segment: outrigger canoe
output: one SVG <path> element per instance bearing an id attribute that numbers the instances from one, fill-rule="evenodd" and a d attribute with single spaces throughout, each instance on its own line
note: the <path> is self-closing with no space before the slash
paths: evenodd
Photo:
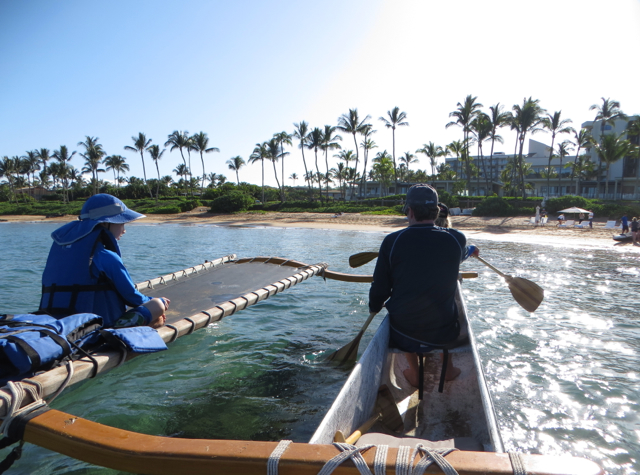
<path id="1" fill-rule="evenodd" d="M 84 358 L 16 383 L 11 383 L 0 390 L 0 414 L 9 437 L 34 444 L 89 463 L 132 473 L 159 474 L 327 474 L 442 473 L 434 461 L 449 473 L 482 474 L 594 475 L 603 473 L 595 463 L 579 458 L 504 453 L 495 415 L 472 334 L 468 345 L 452 350 L 455 365 L 463 371 L 454 381 L 446 382 L 443 394 L 437 392 L 437 375 L 427 374 L 423 401 L 419 403 L 416 391 L 402 377 L 404 358 L 387 350 L 389 322 L 385 319 L 309 443 L 188 439 L 152 436 L 109 427 L 50 408 L 43 399 L 59 392 L 62 388 L 110 369 L 134 356 L 113 352 L 91 355 L 95 362 Z M 326 264 L 309 265 L 291 260 L 264 257 L 245 259 L 227 256 L 220 259 L 141 283 L 139 287 L 149 295 L 170 297 L 173 310 L 159 334 L 169 343 L 290 287 L 314 275 L 350 282 L 371 282 L 372 276 L 344 274 L 329 271 Z M 358 431 L 366 434 L 353 444 L 339 441 L 342 435 Z M 384 413 L 392 414 L 396 426 L 388 428 Z M 466 313 L 466 306 L 458 288 L 458 306 Z M 439 357 L 433 354 L 427 368 L 438 365 Z M 187 301 L 186 308 L 173 304 L 179 301 Z M 275 275 L 280 279 L 264 285 Z"/>

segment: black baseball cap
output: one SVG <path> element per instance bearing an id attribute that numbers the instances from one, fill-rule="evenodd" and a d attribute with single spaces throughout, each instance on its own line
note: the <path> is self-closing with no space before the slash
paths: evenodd
<path id="1" fill-rule="evenodd" d="M 409 207 L 416 205 L 426 205 L 427 207 L 436 208 L 438 207 L 438 195 L 436 190 L 428 184 L 417 184 L 410 187 L 406 196 L 406 201 L 403 209 L 403 213 L 407 213 Z"/>

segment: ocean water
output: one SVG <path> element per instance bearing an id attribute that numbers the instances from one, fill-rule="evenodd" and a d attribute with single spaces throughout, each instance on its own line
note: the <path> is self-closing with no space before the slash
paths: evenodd
<path id="1" fill-rule="evenodd" d="M 637 321 L 640 284 L 640 253 L 630 246 L 614 246 L 612 242 L 593 242 L 587 246 L 563 239 L 550 246 L 536 243 L 534 236 L 514 243 L 502 235 L 498 240 L 485 236 L 469 240 L 480 246 L 483 257 L 504 272 L 533 280 L 545 289 L 545 301 L 533 315 L 521 310 L 497 275 L 473 259 L 462 264 L 462 270 L 481 272 L 478 279 L 464 281 L 463 287 L 506 449 L 534 453 L 582 456 L 596 461 L 610 474 L 636 474 L 640 468 L 640 424 L 637 416 L 639 400 L 640 332 Z M 313 364 L 304 356 L 338 348 L 354 337 L 366 318 L 368 285 L 338 282 L 315 277 L 271 298 L 171 344 L 169 351 L 138 358 L 109 373 L 66 390 L 51 406 L 57 409 L 104 424 L 148 434 L 191 438 L 308 441 L 348 375 L 348 370 Z M 384 233 L 282 228 L 148 225 L 130 225 L 121 241 L 124 260 L 135 282 L 235 252 L 239 257 L 266 255 L 290 258 L 309 263 L 327 262 L 333 271 L 370 274 L 374 263 L 353 270 L 348 268 L 348 256 L 359 251 L 377 250 Z M 38 307 L 40 277 L 51 241 L 48 235 L 60 224 L 44 223 L 0 223 L 0 313 L 24 313 Z M 9 474 L 114 474 L 118 471 L 97 467 L 28 444 Z M 382 316 L 377 316 L 360 346 L 362 352 Z"/>

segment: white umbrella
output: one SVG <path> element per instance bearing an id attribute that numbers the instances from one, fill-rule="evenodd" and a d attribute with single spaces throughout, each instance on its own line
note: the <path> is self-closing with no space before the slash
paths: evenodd
<path id="1" fill-rule="evenodd" d="M 590 211 L 582 209 L 582 208 L 575 207 L 571 207 L 571 208 L 564 209 L 559 211 L 559 213 L 581 213 L 588 214 Z"/>

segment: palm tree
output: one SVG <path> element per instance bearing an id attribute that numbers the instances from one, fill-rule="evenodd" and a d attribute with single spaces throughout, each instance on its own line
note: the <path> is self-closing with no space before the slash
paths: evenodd
<path id="1" fill-rule="evenodd" d="M 401 166 L 403 163 L 408 171 L 410 166 L 413 163 L 419 163 L 419 161 L 416 157 L 415 155 L 408 151 L 398 159 L 401 163 L 402 161 Z"/>
<path id="2" fill-rule="evenodd" d="M 282 181 L 281 198 L 282 203 L 285 201 L 284 188 L 285 184 L 284 163 L 284 157 L 289 154 L 288 151 L 285 155 L 284 148 L 285 143 L 290 146 L 292 145 L 292 135 L 284 131 L 274 134 L 274 139 L 276 139 L 280 145 L 281 150 L 280 154 L 281 162 L 281 175 Z"/>
<path id="3" fill-rule="evenodd" d="M 146 171 L 144 159 L 144 152 L 149 146 L 153 139 L 147 139 L 145 134 L 140 131 L 138 137 L 131 136 L 131 138 L 134 143 L 134 146 L 125 146 L 124 150 L 136 152 L 139 152 L 140 154 L 143 167 L 143 171 L 144 183 L 148 190 L 151 198 L 153 198 L 153 195 L 147 183 L 146 175 Z"/>
<path id="4" fill-rule="evenodd" d="M 363 140 L 361 143 L 363 150 L 364 159 L 363 162 L 363 172 L 361 178 L 360 197 L 366 196 L 366 182 L 367 166 L 369 150 L 377 147 L 374 141 L 369 137 L 378 131 L 376 131 L 371 124 L 364 124 L 361 134 L 363 136 Z"/>
<path id="5" fill-rule="evenodd" d="M 380 182 L 381 188 L 381 196 L 385 196 L 384 190 L 386 187 L 386 195 L 388 192 L 391 176 L 395 174 L 395 171 L 393 165 L 392 158 L 385 149 L 383 152 L 379 152 L 373 160 L 373 170 L 375 178 Z"/>
<path id="6" fill-rule="evenodd" d="M 449 117 L 455 118 L 455 120 L 446 124 L 445 128 L 455 125 L 462 127 L 463 131 L 463 143 L 466 145 L 463 150 L 463 161 L 468 164 L 470 164 L 468 153 L 469 135 L 471 132 L 473 119 L 480 113 L 480 109 L 483 105 L 477 102 L 477 96 L 468 95 L 465 99 L 463 104 L 457 102 L 457 109 L 449 114 Z M 467 173 L 467 189 L 470 188 L 470 177 Z"/>
<path id="7" fill-rule="evenodd" d="M 542 126 L 552 134 L 552 140 L 550 148 L 548 165 L 548 169 L 550 169 L 556 135 L 561 134 L 575 133 L 575 130 L 567 124 L 573 123 L 570 119 L 561 119 L 561 111 L 556 111 L 553 115 L 549 114 L 542 120 Z M 550 182 L 549 183 L 550 178 L 547 176 L 547 190 L 549 190 Z"/>
<path id="8" fill-rule="evenodd" d="M 93 195 L 97 194 L 98 188 L 98 172 L 104 172 L 104 170 L 99 168 L 106 153 L 101 144 L 98 143 L 99 137 L 94 137 L 86 136 L 84 143 L 79 141 L 78 146 L 84 147 L 85 152 L 80 154 L 85 160 L 85 165 L 82 170 L 83 173 L 92 173 Z"/>
<path id="9" fill-rule="evenodd" d="M 181 177 L 181 178 L 178 184 L 179 188 L 181 183 L 182 184 L 186 187 L 186 182 L 185 177 L 190 175 L 190 173 L 189 169 L 185 163 L 181 164 L 178 164 L 176 168 L 172 171 L 178 176 Z"/>
<path id="10" fill-rule="evenodd" d="M 245 164 L 245 162 L 241 156 L 237 156 L 232 158 L 226 162 L 228 166 L 229 169 L 235 172 L 237 178 L 237 182 L 238 186 L 240 184 L 239 179 L 239 171 Z"/>
<path id="11" fill-rule="evenodd" d="M 627 130 L 627 134 L 631 142 L 633 137 L 633 142 L 636 142 L 636 150 L 638 154 L 636 161 L 635 173 L 636 177 L 634 192 L 634 198 L 637 192 L 640 176 L 640 117 L 636 117 L 628 123 Z"/>
<path id="12" fill-rule="evenodd" d="M 305 146 L 309 149 L 314 151 L 315 156 L 316 176 L 319 184 L 320 198 L 322 201 L 322 190 L 321 183 L 319 177 L 320 173 L 318 165 L 317 156 L 318 149 L 323 146 L 324 138 L 323 133 L 321 129 L 316 127 L 309 132 Z"/>
<path id="13" fill-rule="evenodd" d="M 9 201 L 11 202 L 12 198 L 14 194 L 14 176 L 17 172 L 18 165 L 14 159 L 4 156 L 0 161 L 0 177 L 5 177 L 9 186 Z"/>
<path id="14" fill-rule="evenodd" d="M 417 150 L 416 149 L 416 153 L 423 153 L 429 158 L 432 171 L 431 175 L 435 175 L 435 172 L 437 164 L 437 158 L 443 155 L 443 150 L 441 146 L 437 146 L 434 142 L 429 142 L 429 144 L 423 144 L 423 147 Z"/>
<path id="15" fill-rule="evenodd" d="M 264 204 L 265 200 L 264 185 L 264 161 L 268 156 L 268 150 L 266 142 L 261 144 L 257 143 L 249 159 L 249 163 L 253 164 L 259 161 L 261 162 L 262 170 L 262 203 Z"/>
<path id="16" fill-rule="evenodd" d="M 293 186 L 295 187 L 295 184 L 296 182 L 299 178 L 297 174 L 296 173 L 292 173 L 289 178 L 290 179 L 292 180 L 294 184 Z"/>
<path id="17" fill-rule="evenodd" d="M 562 170 L 563 166 L 562 164 L 563 158 L 567 156 L 571 150 L 573 150 L 572 146 L 574 145 L 572 141 L 566 140 L 559 144 L 558 149 L 558 156 L 560 160 L 559 183 L 559 192 L 562 197 Z"/>
<path id="18" fill-rule="evenodd" d="M 506 112 L 502 112 L 502 107 L 499 102 L 495 105 L 490 107 L 489 122 L 491 126 L 489 136 L 491 140 L 491 148 L 489 162 L 490 176 L 489 178 L 491 182 L 495 181 L 494 173 L 493 160 L 494 146 L 495 142 L 503 144 L 504 140 L 496 131 L 509 123 L 512 117 L 510 113 Z"/>
<path id="19" fill-rule="evenodd" d="M 170 152 L 176 149 L 179 149 L 184 166 L 184 169 L 188 170 L 190 174 L 191 172 L 190 167 L 187 167 L 187 164 L 183 154 L 183 149 L 189 149 L 191 141 L 187 131 L 180 131 L 176 130 L 169 135 L 167 140 L 164 145 L 166 147 L 170 147 Z"/>
<path id="20" fill-rule="evenodd" d="M 601 120 L 600 143 L 602 146 L 605 129 L 606 124 L 615 125 L 615 119 L 627 119 L 627 117 L 620 108 L 620 103 L 617 101 L 611 101 L 609 97 L 606 99 L 602 96 L 602 105 L 595 104 L 590 107 L 589 110 L 596 110 L 597 112 L 594 122 L 595 121 Z M 596 194 L 596 198 L 599 198 L 600 191 L 601 167 L 602 162 L 599 159 L 598 168 Z"/>
<path id="21" fill-rule="evenodd" d="M 47 148 L 42 148 L 36 151 L 36 155 L 40 160 L 43 164 L 43 172 L 45 176 L 48 175 L 47 168 L 47 163 L 52 157 L 50 156 L 50 152 Z"/>
<path id="22" fill-rule="evenodd" d="M 73 157 L 76 153 L 76 151 L 69 153 L 68 147 L 62 144 L 59 149 L 53 152 L 52 157 L 56 159 L 61 164 L 67 167 L 69 163 Z M 66 193 L 67 181 L 67 175 L 64 178 L 64 187 Z M 28 159 L 31 160 L 31 158 Z"/>
<path id="23" fill-rule="evenodd" d="M 405 121 L 407 114 L 404 112 L 400 112 L 397 106 L 392 109 L 393 110 L 387 112 L 388 120 L 384 117 L 378 118 L 384 123 L 385 127 L 392 129 L 393 149 L 392 148 L 393 158 L 394 175 L 395 187 L 395 193 L 398 194 L 397 183 L 397 167 L 395 155 L 395 131 L 396 127 L 403 126 L 409 126 L 409 123 Z"/>
<path id="24" fill-rule="evenodd" d="M 147 150 L 149 153 L 156 166 L 158 178 L 156 186 L 156 204 L 159 199 L 159 189 L 161 178 L 159 167 L 159 161 L 162 157 L 166 149 L 160 150 L 159 145 L 154 144 L 147 148 Z"/>
<path id="25" fill-rule="evenodd" d="M 123 156 L 119 155 L 112 155 L 105 158 L 104 163 L 106 170 L 112 170 L 114 175 L 114 180 L 117 184 L 118 189 L 120 186 L 120 173 L 125 171 L 129 171 L 129 166 L 126 162 L 126 160 Z"/>
<path id="26" fill-rule="evenodd" d="M 346 181 L 345 181 L 347 168 L 343 162 L 339 162 L 336 167 L 331 169 L 330 173 L 332 177 L 337 179 L 339 184 L 339 189 L 341 190 L 343 198 L 347 197 L 346 196 Z M 345 182 L 345 187 L 343 191 L 343 181 Z"/>
<path id="27" fill-rule="evenodd" d="M 200 153 L 201 160 L 203 172 L 201 190 L 202 193 L 204 190 L 204 182 L 206 174 L 205 171 L 205 166 L 203 157 L 203 153 L 220 152 L 219 148 L 215 147 L 208 147 L 209 139 L 206 133 L 202 132 L 198 133 L 191 137 L 191 148 L 196 151 Z"/>
<path id="28" fill-rule="evenodd" d="M 458 178 L 460 175 L 458 169 L 459 164 L 461 164 L 461 156 L 465 156 L 465 148 L 466 150 L 465 142 L 459 140 L 453 141 L 445 147 L 451 152 L 455 154 L 456 156 L 455 168 L 454 172 Z"/>
<path id="29" fill-rule="evenodd" d="M 575 176 L 576 182 L 576 190 L 578 195 L 580 195 L 580 179 L 583 177 L 587 178 L 592 175 L 595 171 L 595 165 L 586 154 L 581 156 L 576 156 L 572 169 L 572 176 Z"/>
<path id="30" fill-rule="evenodd" d="M 574 161 L 574 165 L 572 168 L 572 173 L 571 180 L 573 181 L 577 163 L 579 158 L 579 153 L 582 148 L 586 148 L 589 146 L 591 139 L 591 135 L 588 129 L 582 128 L 578 133 L 574 129 L 574 134 L 575 144 L 577 147 L 576 156 Z M 580 195 L 580 191 L 578 186 L 576 186 L 576 195 Z"/>
<path id="31" fill-rule="evenodd" d="M 335 134 L 336 127 L 328 125 L 325 125 L 325 129 L 323 133 L 323 140 L 321 148 L 325 153 L 326 175 L 324 176 L 329 177 L 328 152 L 330 150 L 334 150 L 341 149 L 341 145 L 336 141 L 342 141 L 342 136 Z M 329 183 L 327 179 L 326 186 L 327 184 L 326 190 L 328 195 L 328 187 Z"/>
<path id="32" fill-rule="evenodd" d="M 357 169 L 359 161 L 359 150 L 356 137 L 357 134 L 364 134 L 366 130 L 370 131 L 372 125 L 365 122 L 372 118 L 368 115 L 361 121 L 358 113 L 357 109 L 349 109 L 349 113 L 341 115 L 338 119 L 337 129 L 343 132 L 353 134 L 354 142 L 356 152 L 354 172 L 357 173 Z"/>
<path id="33" fill-rule="evenodd" d="M 513 106 L 514 115 L 513 116 L 513 123 L 518 131 L 518 143 L 519 147 L 518 160 L 518 165 L 520 177 L 520 183 L 522 194 L 522 198 L 526 200 L 526 194 L 524 176 L 525 176 L 524 169 L 523 151 L 525 140 L 527 133 L 533 134 L 542 130 L 543 118 L 542 116 L 546 111 L 540 107 L 539 100 L 533 100 L 530 96 L 528 99 L 524 97 L 522 106 L 516 105 Z"/>
<path id="34" fill-rule="evenodd" d="M 608 196 L 609 174 L 610 165 L 630 154 L 634 148 L 633 144 L 627 140 L 622 138 L 624 134 L 618 135 L 612 134 L 608 134 L 601 137 L 601 141 L 599 143 L 593 140 L 592 141 L 592 145 L 599 159 L 599 162 L 605 162 L 606 166 L 605 196 Z"/>
<path id="35" fill-rule="evenodd" d="M 267 154 L 266 158 L 271 161 L 273 165 L 275 178 L 277 183 L 278 189 L 281 189 L 275 164 L 282 156 L 279 150 L 279 143 L 277 138 L 273 137 L 273 138 L 265 143 L 267 147 Z M 281 191 L 281 203 L 284 199 L 284 195 Z"/>
<path id="36" fill-rule="evenodd" d="M 300 141 L 298 148 L 300 148 L 302 153 L 303 162 L 305 170 L 305 179 L 309 186 L 309 193 L 312 194 L 312 189 L 311 180 L 307 180 L 306 178 L 309 174 L 304 155 L 304 151 L 309 131 L 308 123 L 306 121 L 302 121 L 299 123 L 294 123 L 295 130 L 292 137 Z"/>
<path id="37" fill-rule="evenodd" d="M 37 155 L 37 153 L 34 149 L 34 151 L 27 151 L 25 156 L 22 157 L 28 165 L 28 171 L 29 186 L 31 189 L 31 181 L 29 178 L 29 174 L 35 179 L 35 173 L 40 170 L 40 165 L 39 167 L 40 160 Z"/>
<path id="38" fill-rule="evenodd" d="M 472 133 L 474 134 L 478 150 L 478 156 L 482 170 L 485 176 L 485 182 L 487 189 L 487 195 L 490 188 L 489 179 L 489 175 L 487 172 L 483 152 L 483 143 L 490 138 L 491 130 L 491 124 L 489 116 L 481 111 L 474 119 L 472 122 Z M 480 173 L 477 174 L 477 189 L 480 190 Z"/>

